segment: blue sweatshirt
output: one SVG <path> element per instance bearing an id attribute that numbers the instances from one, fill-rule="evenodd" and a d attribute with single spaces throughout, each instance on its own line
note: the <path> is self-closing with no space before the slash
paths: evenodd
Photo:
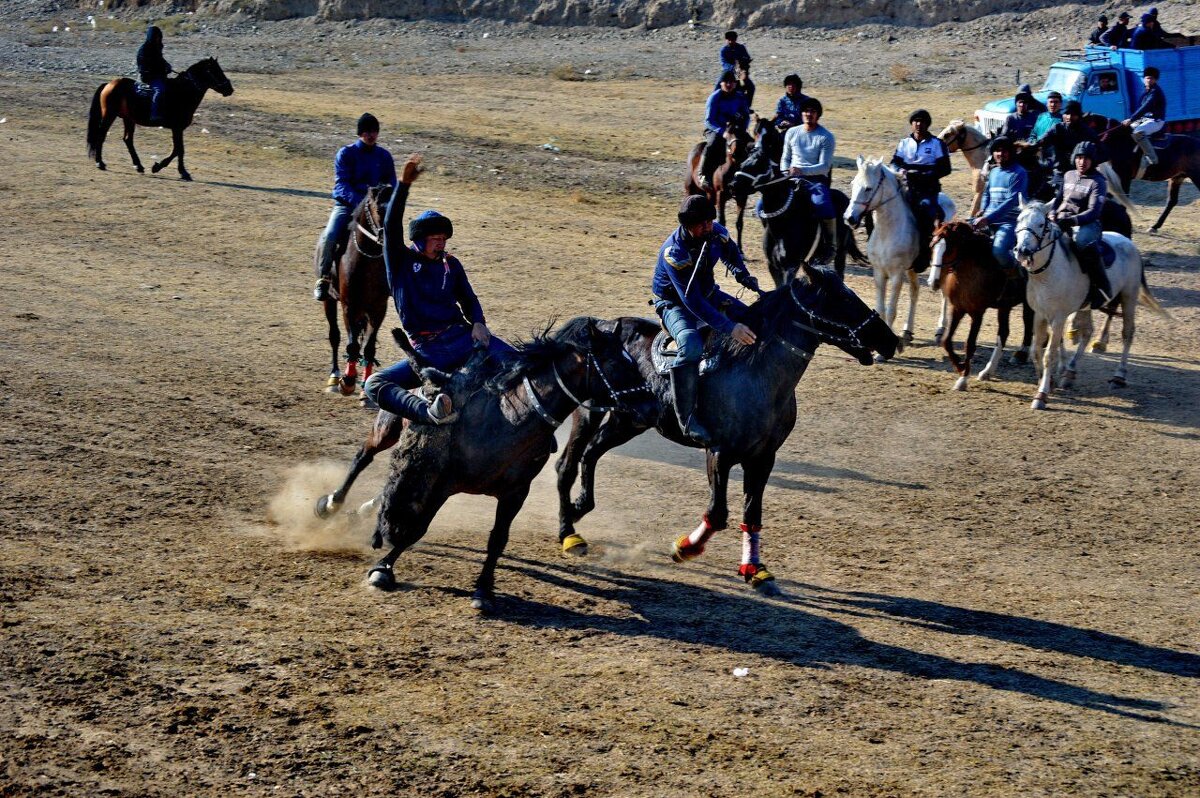
<path id="1" fill-rule="evenodd" d="M 728 335 L 736 324 L 710 303 L 710 299 L 719 289 L 714 278 L 714 265 L 720 260 L 737 276 L 749 274 L 736 243 L 731 240 L 726 229 L 719 224 L 713 223 L 713 232 L 707 242 L 694 239 L 680 226 L 665 241 L 660 250 L 652 283 L 652 289 L 655 296 L 683 305 L 691 313 L 718 331 Z M 703 258 L 698 260 L 703 248 Z"/>
<path id="2" fill-rule="evenodd" d="M 781 97 L 777 103 L 775 111 L 775 122 L 778 123 L 786 120 L 789 124 L 793 126 L 801 124 L 802 120 L 800 108 L 803 102 L 809 98 L 804 93 L 798 93 L 793 97 L 789 97 L 786 93 Z"/>
<path id="3" fill-rule="evenodd" d="M 403 218 L 409 186 L 400 183 L 395 189 L 385 217 L 385 245 L 384 254 L 389 288 L 403 328 L 411 341 L 429 333 L 439 333 L 456 324 L 473 324 L 485 321 L 481 306 L 470 284 L 462 264 L 453 256 L 447 255 L 439 260 L 431 260 L 413 248 L 405 247 Z"/>
<path id="4" fill-rule="evenodd" d="M 369 147 L 360 140 L 339 149 L 336 155 L 334 167 L 335 183 L 332 195 L 335 200 L 353 208 L 364 198 L 371 187 L 382 184 L 395 186 L 397 181 L 393 158 L 387 150 L 377 145 Z"/>
<path id="5" fill-rule="evenodd" d="M 1141 97 L 1138 106 L 1130 115 L 1130 119 L 1148 118 L 1161 121 L 1166 121 L 1166 100 L 1165 95 L 1161 87 L 1156 84 L 1144 92 Z"/>
<path id="6" fill-rule="evenodd" d="M 736 42 L 732 44 L 727 44 L 721 48 L 720 54 L 721 68 L 722 72 L 727 71 L 734 71 L 737 66 L 739 61 L 750 61 L 751 58 L 746 47 L 740 43 Z"/>
<path id="7" fill-rule="evenodd" d="M 1019 196 L 1028 196 L 1028 181 L 1025 169 L 1014 163 L 1006 167 L 996 166 L 989 172 L 982 200 L 980 215 L 993 225 L 1015 224 L 1019 213 Z"/>
<path id="8" fill-rule="evenodd" d="M 718 89 L 710 95 L 706 105 L 706 117 L 705 121 L 706 129 L 710 131 L 723 132 L 731 123 L 739 130 L 745 130 L 750 114 L 750 109 L 745 96 L 735 91 L 730 94 L 725 94 Z"/>

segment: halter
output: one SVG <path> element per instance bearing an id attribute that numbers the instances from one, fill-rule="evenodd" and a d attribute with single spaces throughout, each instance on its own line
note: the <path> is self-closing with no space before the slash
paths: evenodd
<path id="1" fill-rule="evenodd" d="M 590 384 L 593 372 L 598 375 L 612 403 L 607 405 L 597 405 L 591 400 L 581 399 L 567 386 L 556 365 L 551 365 L 557 386 L 573 404 L 572 411 L 577 407 L 583 407 L 590 412 L 605 413 L 626 410 L 627 406 L 622 397 L 643 391 L 650 391 L 649 385 L 643 380 L 639 385 L 623 389 L 615 389 L 592 352 L 588 349 L 585 360 L 585 387 Z M 564 419 L 555 419 L 538 397 L 527 375 L 522 381 L 531 405 L 540 418 L 553 428 L 559 427 Z"/>
<path id="2" fill-rule="evenodd" d="M 958 147 L 960 152 L 966 153 L 986 146 L 988 142 L 986 138 L 978 144 L 970 147 L 963 147 L 968 126 L 964 123 L 960 128 L 953 140 Z"/>
<path id="3" fill-rule="evenodd" d="M 1034 235 L 1031 227 L 1027 226 L 1023 228 L 1017 227 L 1015 233 L 1018 237 L 1022 231 L 1033 235 L 1038 246 L 1028 257 L 1027 262 L 1032 264 L 1034 255 L 1056 245 L 1060 240 L 1063 232 L 1046 218 L 1041 235 Z M 1048 269 L 1053 260 L 1053 251 L 1044 265 L 1036 269 L 1027 268 L 1027 272 L 1031 275 L 1039 274 Z M 1048 241 L 1043 237 L 1049 237 Z"/>
<path id="4" fill-rule="evenodd" d="M 818 336 L 821 340 L 837 345 L 846 344 L 858 349 L 869 350 L 868 346 L 863 343 L 858 334 L 878 315 L 873 309 L 854 327 L 826 318 L 815 312 L 805 305 L 796 294 L 794 282 L 789 287 L 789 294 L 796 305 L 805 315 L 811 324 L 793 320 L 791 325 Z M 819 329 L 810 325 L 817 323 L 845 331 L 844 334 Z"/>

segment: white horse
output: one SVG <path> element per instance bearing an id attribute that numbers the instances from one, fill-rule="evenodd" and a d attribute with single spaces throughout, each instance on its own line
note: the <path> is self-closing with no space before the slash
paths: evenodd
<path id="1" fill-rule="evenodd" d="M 867 255 L 873 269 L 876 288 L 876 311 L 891 327 L 895 321 L 900 290 L 904 282 L 908 283 L 910 304 L 898 351 L 902 351 L 903 345 L 912 342 L 918 292 L 918 277 L 911 268 L 919 253 L 919 229 L 913 212 L 903 197 L 898 176 L 880 159 L 866 159 L 860 155 L 857 160 L 858 170 L 851 187 L 850 204 L 844 216 L 847 223 L 855 228 L 869 212 L 873 216 L 874 228 L 867 242 Z M 953 218 L 956 204 L 944 194 L 939 194 L 939 202 L 947 221 Z M 940 340 L 947 315 L 946 303 L 943 297 L 941 315 L 935 337 Z M 890 296 L 885 303 L 885 293 Z"/>
<path id="2" fill-rule="evenodd" d="M 1076 377 L 1079 360 L 1091 337 L 1093 326 L 1090 309 L 1083 308 L 1088 292 L 1089 284 L 1058 225 L 1049 219 L 1050 205 L 1038 202 L 1026 202 L 1022 199 L 1017 223 L 1015 253 L 1019 262 L 1028 272 L 1027 300 L 1035 313 L 1034 364 L 1040 378 L 1037 392 L 1031 405 L 1033 409 L 1043 410 L 1055 379 L 1062 388 L 1070 387 Z M 1135 330 L 1135 312 L 1139 301 L 1161 314 L 1166 315 L 1145 284 L 1142 258 L 1131 240 L 1115 233 L 1105 232 L 1103 238 L 1115 251 L 1116 257 L 1112 267 L 1106 270 L 1115 299 L 1119 300 L 1123 314 L 1123 353 L 1109 386 L 1116 388 L 1126 385 L 1128 357 Z M 1073 329 L 1078 336 L 1076 352 L 1067 364 L 1062 364 L 1064 328 L 1071 314 L 1075 314 Z"/>

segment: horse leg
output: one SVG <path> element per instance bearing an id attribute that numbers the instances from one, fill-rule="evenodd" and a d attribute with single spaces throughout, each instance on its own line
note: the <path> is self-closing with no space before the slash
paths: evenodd
<path id="1" fill-rule="evenodd" d="M 742 530 L 743 546 L 739 574 L 760 594 L 779 597 L 782 593 L 775 582 L 774 577 L 760 560 L 760 541 L 762 526 L 762 497 L 775 462 L 775 452 L 770 453 L 743 462 L 743 483 L 744 497 Z"/>
<path id="2" fill-rule="evenodd" d="M 176 158 L 177 154 L 177 149 L 173 142 L 173 146 L 171 152 L 161 161 L 153 163 L 151 167 L 151 172 L 156 174 L 168 166 L 172 160 Z"/>
<path id="3" fill-rule="evenodd" d="M 576 448 L 582 448 L 577 458 L 573 453 L 569 459 L 565 451 L 559 463 L 560 509 L 560 522 L 559 541 L 564 553 L 580 556 L 587 554 L 587 543 L 574 529 L 573 523 L 581 519 L 595 508 L 594 493 L 595 468 L 598 462 L 608 451 L 629 441 L 644 430 L 617 416 L 609 415 L 602 423 L 590 413 L 580 413 L 579 416 L 588 416 L 579 421 L 579 439 L 582 443 L 576 442 Z M 580 490 L 578 498 L 570 503 L 570 486 L 575 478 L 573 464 L 578 464 L 580 472 Z M 573 429 L 572 440 L 578 433 Z"/>
<path id="4" fill-rule="evenodd" d="M 982 323 L 984 314 L 980 312 L 971 314 L 968 334 L 966 342 L 961 376 L 956 383 L 955 390 L 965 391 L 968 383 L 979 331 Z"/>
<path id="5" fill-rule="evenodd" d="M 1149 232 L 1157 232 L 1162 226 L 1170 212 L 1178 204 L 1178 198 L 1181 186 L 1187 180 L 1187 175 L 1180 174 L 1173 177 L 1168 181 L 1168 194 L 1167 203 L 1157 221 L 1149 228 Z M 1192 179 L 1195 185 L 1200 189 L 1200 183 L 1196 179 L 1198 175 Z"/>
<path id="6" fill-rule="evenodd" d="M 331 393 L 337 392 L 341 377 L 338 358 L 340 343 L 340 329 L 338 319 L 338 304 L 336 300 L 330 298 L 323 301 L 325 315 L 328 326 L 328 339 L 331 349 L 331 370 L 326 383 L 326 390 Z"/>
<path id="7" fill-rule="evenodd" d="M 1084 309 L 1075 313 L 1072 322 L 1072 331 L 1077 342 L 1075 351 L 1065 368 L 1061 385 L 1063 389 L 1072 387 L 1077 376 L 1078 362 L 1086 350 L 1093 331 L 1092 310 Z"/>
<path id="8" fill-rule="evenodd" d="M 448 497 L 445 493 L 435 493 L 429 485 L 423 484 L 412 494 L 400 499 L 395 496 L 396 491 L 403 490 L 405 486 L 399 486 L 386 496 L 377 523 L 373 544 L 378 549 L 385 537 L 383 532 L 386 527 L 390 533 L 387 537 L 392 543 L 393 548 L 368 571 L 368 585 L 381 590 L 392 590 L 396 585 L 393 567 L 398 556 L 421 539 L 427 531 L 431 521 L 444 504 Z M 400 527 L 399 518 L 403 518 L 410 521 Z"/>
<path id="9" fill-rule="evenodd" d="M 472 599 L 472 607 L 486 614 L 493 612 L 495 607 L 494 580 L 496 566 L 508 543 L 511 524 L 520 510 L 529 492 L 529 482 L 510 493 L 499 498 L 493 527 L 489 535 L 486 557 L 483 568 L 476 582 L 476 586 Z"/>
<path id="10" fill-rule="evenodd" d="M 919 278 L 915 272 L 908 270 L 906 276 L 909 283 L 909 294 L 910 306 L 908 312 L 907 320 L 902 335 L 902 340 L 905 345 L 913 343 L 913 331 L 915 320 L 919 290 Z"/>
<path id="11" fill-rule="evenodd" d="M 1135 317 L 1137 302 L 1137 292 L 1127 292 L 1122 297 L 1123 322 L 1122 327 L 1122 354 L 1118 367 L 1109 382 L 1110 388 L 1120 388 L 1126 385 L 1128 359 L 1135 331 Z M 1110 316 L 1108 321 L 1112 321 Z"/>
<path id="12" fill-rule="evenodd" d="M 1010 317 L 1011 307 L 997 309 L 998 331 L 996 344 L 988 363 L 978 376 L 979 381 L 986 381 L 992 379 L 1002 356 L 1010 328 Z"/>
<path id="13" fill-rule="evenodd" d="M 737 207 L 736 226 L 738 251 L 742 253 L 742 239 L 744 220 L 744 215 L 746 207 L 746 198 L 739 198 L 735 197 L 735 203 Z"/>
<path id="14" fill-rule="evenodd" d="M 340 391 L 343 396 L 350 396 L 354 394 L 358 378 L 357 368 L 361 351 L 360 340 L 363 334 L 364 320 L 361 316 L 355 317 L 351 314 L 349 303 L 343 303 L 343 318 L 347 333 L 347 344 L 345 350 L 345 357 L 346 367 L 340 385 Z"/>
<path id="15" fill-rule="evenodd" d="M 710 504 L 700 524 L 694 531 L 677 539 L 673 544 L 672 559 L 676 562 L 683 562 L 698 557 L 703 553 L 706 543 L 716 532 L 726 528 L 728 520 L 727 489 L 729 472 L 732 466 L 717 452 L 709 450 L 707 454 L 707 469 L 710 488 Z"/>
<path id="16" fill-rule="evenodd" d="M 876 304 L 875 308 L 876 312 L 888 325 L 891 330 L 891 321 L 887 315 L 887 309 L 885 298 L 887 275 L 881 266 L 875 266 L 873 270 L 873 274 L 876 290 Z M 881 355 L 877 354 L 874 357 L 875 362 L 880 363 L 885 362 Z M 897 352 L 902 351 L 903 345 L 902 340 L 897 347 Z"/>
<path id="17" fill-rule="evenodd" d="M 178 171 L 181 179 L 185 181 L 191 181 L 192 177 L 185 167 L 184 160 L 185 146 L 184 148 L 183 128 L 172 130 L 174 149 L 178 157 Z"/>
<path id="18" fill-rule="evenodd" d="M 1042 355 L 1042 368 L 1037 392 L 1031 406 L 1033 410 L 1046 410 L 1046 403 L 1052 387 L 1053 379 L 1059 365 L 1065 318 L 1057 318 L 1048 321 L 1049 335 L 1047 340 L 1046 329 L 1039 329 L 1036 336 L 1039 346 L 1035 347 L 1040 351 L 1040 344 L 1045 343 L 1045 350 Z"/>
<path id="19" fill-rule="evenodd" d="M 400 417 L 381 411 L 376 417 L 372 430 L 354 457 L 349 470 L 341 486 L 332 493 L 319 498 L 314 509 L 315 514 L 321 518 L 328 518 L 338 512 L 348 493 L 360 473 L 371 464 L 376 454 L 389 449 L 396 444 L 403 430 L 403 421 Z M 373 501 L 359 508 L 359 512 L 366 512 L 374 507 Z"/>
<path id="20" fill-rule="evenodd" d="M 941 295 L 941 309 L 934 335 L 934 344 L 940 344 L 945 333 L 949 306 L 949 302 L 945 294 L 939 291 Z"/>
<path id="21" fill-rule="evenodd" d="M 377 338 L 383 319 L 383 315 L 369 314 L 365 341 L 361 363 L 363 367 L 362 379 L 364 386 L 366 380 L 370 377 L 377 363 L 376 358 Z M 378 409 L 371 399 L 367 397 L 364 390 L 361 394 L 361 401 L 364 407 L 370 409 Z"/>
<path id="22" fill-rule="evenodd" d="M 1102 325 L 1100 335 L 1092 343 L 1090 349 L 1093 352 L 1106 352 L 1109 340 L 1111 325 L 1115 312 L 1105 311 L 1105 319 Z"/>
<path id="23" fill-rule="evenodd" d="M 130 118 L 124 119 L 124 132 L 122 137 L 135 167 L 138 173 L 144 173 L 144 168 L 136 151 L 134 143 L 134 138 L 136 127 L 136 123 Z"/>
<path id="24" fill-rule="evenodd" d="M 965 312 L 957 307 L 952 307 L 948 327 L 941 340 L 942 346 L 957 374 L 962 374 L 963 369 L 962 364 L 954 348 L 954 336 Z M 962 389 L 956 383 L 956 391 Z"/>
<path id="25" fill-rule="evenodd" d="M 1022 302 L 1023 335 L 1021 347 L 1015 351 L 1011 359 L 1014 364 L 1023 364 L 1028 362 L 1030 358 L 1030 350 L 1035 327 L 1035 314 L 1028 302 Z"/>
<path id="26" fill-rule="evenodd" d="M 595 436 L 603 416 L 583 410 L 573 412 L 571 433 L 555 466 L 557 475 L 556 483 L 559 501 L 559 541 L 565 553 L 586 554 L 587 545 L 583 538 L 575 534 L 574 522 L 583 516 L 572 499 L 571 492 L 579 472 L 580 461 L 584 452 Z M 573 544 L 569 547 L 564 544 L 569 538 Z"/>

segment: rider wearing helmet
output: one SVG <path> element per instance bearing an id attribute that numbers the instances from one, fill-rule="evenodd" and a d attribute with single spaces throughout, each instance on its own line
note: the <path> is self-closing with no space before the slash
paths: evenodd
<path id="1" fill-rule="evenodd" d="M 943 212 L 938 201 L 940 190 L 940 179 L 950 174 L 951 166 L 948 149 L 940 139 L 930 134 L 931 116 L 925 109 L 919 109 L 910 114 L 909 121 L 912 131 L 911 135 L 901 140 L 890 163 L 905 176 L 908 190 L 908 200 L 916 218 L 920 239 L 920 250 L 912 268 L 919 273 L 929 265 L 930 250 L 929 243 L 935 226 L 943 221 Z"/>
<path id="2" fill-rule="evenodd" d="M 723 160 L 726 153 L 724 142 L 724 134 L 727 128 L 744 131 L 749 120 L 750 109 L 745 96 L 737 91 L 737 76 L 732 72 L 726 72 L 721 77 L 717 89 L 710 96 L 706 105 L 705 134 L 705 146 L 702 157 L 700 187 L 704 190 L 710 190 L 712 174 Z"/>
<path id="3" fill-rule="evenodd" d="M 145 39 L 138 51 L 136 57 L 140 80 L 151 88 L 151 107 L 148 121 L 152 124 L 159 124 L 163 122 L 161 101 L 171 67 L 163 55 L 163 34 L 158 26 L 150 25 L 147 30 Z"/>
<path id="4" fill-rule="evenodd" d="M 396 186 L 396 176 L 393 158 L 387 150 L 377 144 L 380 127 L 378 119 L 370 113 L 363 113 L 357 121 L 358 142 L 339 148 L 334 161 L 335 184 L 332 194 L 335 204 L 320 241 L 320 258 L 318 264 L 318 278 L 313 297 L 319 302 L 327 299 L 334 263 L 334 255 L 340 240 L 346 232 L 353 217 L 354 211 L 371 187 L 382 184 Z"/>
<path id="5" fill-rule="evenodd" d="M 1028 180 L 1026 170 L 1016 163 L 1013 142 L 1002 135 L 992 141 L 989 149 L 996 165 L 988 172 L 979 215 L 971 220 L 971 226 L 978 230 L 989 227 L 992 231 L 992 251 L 996 261 L 1004 267 L 1009 274 L 1016 275 L 1018 267 L 1013 251 L 1016 243 L 1015 229 L 1021 197 L 1028 194 Z"/>
<path id="6" fill-rule="evenodd" d="M 490 355 L 504 357 L 513 348 L 489 332 L 479 300 L 474 293 L 461 262 L 445 252 L 446 241 L 454 234 L 451 220 L 434 210 L 425 211 L 410 222 L 407 230 L 413 246 L 404 246 L 403 216 L 410 185 L 418 176 L 421 158 L 415 154 L 408 159 L 387 210 L 384 223 L 384 254 L 389 288 L 403 328 L 411 346 L 423 362 L 446 373 L 460 368 L 478 347 L 487 350 Z M 422 379 L 409 359 L 372 374 L 363 390 L 382 409 L 421 424 L 447 424 L 456 418 L 449 395 L 439 393 L 431 402 L 410 391 L 421 386 Z"/>
<path id="7" fill-rule="evenodd" d="M 785 136 L 780 166 L 784 172 L 798 178 L 807 186 L 815 215 L 820 220 L 823 249 L 831 253 L 836 241 L 836 212 L 830 191 L 832 162 L 836 142 L 834 135 L 818 123 L 824 111 L 821 104 L 816 98 L 806 98 L 801 105 L 803 124 L 789 128 Z"/>
<path id="8" fill-rule="evenodd" d="M 746 267 L 739 249 L 724 227 L 715 223 L 716 209 L 705 196 L 693 195 L 683 201 L 678 214 L 679 226 L 665 241 L 660 249 L 652 283 L 655 308 L 668 332 L 676 342 L 678 352 L 670 376 L 680 431 L 701 445 L 709 445 L 709 434 L 695 415 L 699 384 L 699 370 L 703 344 L 699 329 L 707 325 L 744 345 L 754 344 L 755 334 L 738 320 L 747 308 L 742 302 L 721 291 L 714 278 L 714 266 L 719 261 L 724 263 L 739 284 L 757 292 L 758 282 Z"/>
<path id="9" fill-rule="evenodd" d="M 1112 291 L 1103 267 L 1097 245 L 1102 234 L 1100 217 L 1107 190 L 1106 179 L 1095 170 L 1096 146 L 1093 142 L 1080 142 L 1072 153 L 1075 168 L 1064 175 L 1063 183 L 1054 201 L 1051 217 L 1063 227 L 1076 226 L 1074 241 L 1080 267 L 1090 280 L 1089 302 L 1094 309 L 1110 302 Z"/>

